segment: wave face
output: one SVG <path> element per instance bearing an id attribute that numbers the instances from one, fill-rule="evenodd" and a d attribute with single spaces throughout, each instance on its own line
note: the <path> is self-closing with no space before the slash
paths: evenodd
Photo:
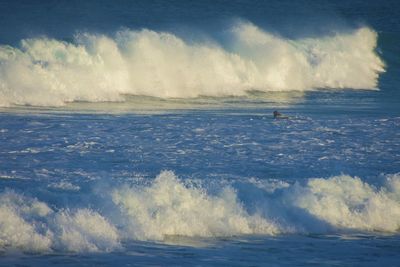
<path id="1" fill-rule="evenodd" d="M 200 96 L 241 96 L 252 90 L 267 91 L 303 91 L 322 88 L 376 89 L 379 74 L 384 71 L 384 64 L 375 51 L 377 40 L 377 33 L 368 27 L 318 38 L 309 38 L 290 40 L 265 31 L 250 23 L 237 23 L 230 31 L 231 37 L 229 43 L 222 45 L 215 41 L 203 42 L 189 42 L 171 33 L 150 31 L 146 29 L 138 31 L 122 30 L 112 38 L 102 35 L 79 34 L 72 43 L 46 38 L 22 39 L 20 47 L 0 46 L 0 106 L 24 105 L 45 106 L 59 106 L 75 101 L 97 102 L 102 101 L 124 101 L 124 94 L 152 96 L 163 98 L 192 98 Z"/>
<path id="2" fill-rule="evenodd" d="M 272 235 L 292 233 L 347 233 L 357 231 L 396 233 L 400 230 L 400 174 L 385 176 L 380 186 L 374 186 L 363 181 L 359 178 L 345 175 L 337 176 L 326 179 L 318 178 L 292 184 L 276 180 L 243 179 L 239 182 L 220 181 L 207 184 L 205 180 L 181 180 L 172 172 L 164 171 L 151 181 L 139 180 L 132 185 L 123 185 L 101 193 L 105 198 L 105 204 L 94 201 L 89 205 L 93 208 L 79 207 L 74 210 L 50 208 L 50 204 L 10 191 L 6 191 L 0 194 L 0 247 L 20 249 L 26 251 L 42 251 L 59 250 L 81 252 L 92 252 L 117 250 L 122 248 L 122 241 L 133 240 L 153 240 L 166 241 L 174 236 L 195 237 L 224 237 L 253 234 Z"/>

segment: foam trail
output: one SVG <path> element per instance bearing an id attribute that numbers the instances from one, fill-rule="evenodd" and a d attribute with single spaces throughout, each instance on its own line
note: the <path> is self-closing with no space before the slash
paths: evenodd
<path id="1" fill-rule="evenodd" d="M 165 98 L 191 98 L 201 96 L 236 96 L 245 95 L 249 90 L 272 91 L 311 90 L 317 88 L 336 88 L 375 89 L 380 72 L 384 71 L 384 64 L 376 53 L 377 34 L 372 29 L 365 27 L 356 30 L 324 37 L 293 40 L 283 38 L 264 31 L 250 23 L 238 23 L 231 30 L 232 37 L 230 43 L 224 46 L 214 43 L 200 42 L 190 43 L 171 33 L 147 30 L 133 31 L 126 30 L 117 33 L 114 38 L 100 35 L 80 34 L 73 43 L 46 38 L 40 38 L 21 40 L 21 47 L 0 46 L 0 106 L 23 105 L 52 106 L 60 106 L 72 101 L 124 101 L 124 94 L 151 96 Z"/>

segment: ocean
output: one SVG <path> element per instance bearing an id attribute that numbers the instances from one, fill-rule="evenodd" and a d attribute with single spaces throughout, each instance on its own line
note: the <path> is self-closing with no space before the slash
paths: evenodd
<path id="1" fill-rule="evenodd" d="M 0 1 L 0 266 L 400 266 L 400 4 L 396 1 L 310 1 L 246 1 L 242 0 L 192 1 L 74 1 Z M 275 109 L 289 119 L 273 119 Z"/>

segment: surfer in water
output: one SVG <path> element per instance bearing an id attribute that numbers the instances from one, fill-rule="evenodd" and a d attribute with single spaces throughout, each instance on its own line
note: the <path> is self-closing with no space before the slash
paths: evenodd
<path id="1" fill-rule="evenodd" d="M 283 115 L 277 111 L 275 110 L 273 113 L 274 120 L 275 119 L 288 119 L 288 117 Z"/>

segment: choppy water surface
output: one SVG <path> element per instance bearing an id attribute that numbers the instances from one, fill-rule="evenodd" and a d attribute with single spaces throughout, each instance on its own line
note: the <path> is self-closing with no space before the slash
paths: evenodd
<path id="1" fill-rule="evenodd" d="M 365 260 L 372 266 L 378 262 L 395 264 L 399 247 L 398 230 L 400 217 L 399 188 L 399 117 L 382 114 L 318 114 L 301 109 L 286 110 L 291 120 L 272 120 L 271 110 L 178 111 L 161 114 L 130 114 L 110 115 L 41 113 L 32 115 L 3 113 L 1 121 L 1 185 L 4 189 L 1 195 L 3 220 L 1 225 L 5 265 L 21 261 L 36 265 L 49 264 L 112 264 L 115 258 L 122 265 L 129 265 L 132 259 L 138 264 L 189 264 L 194 260 L 200 264 L 257 264 L 261 262 L 279 265 L 308 264 L 328 265 L 346 264 L 350 266 Z M 15 257 L 6 247 L 12 247 L 28 255 Z M 348 253 L 348 249 L 355 249 L 358 253 Z"/>

